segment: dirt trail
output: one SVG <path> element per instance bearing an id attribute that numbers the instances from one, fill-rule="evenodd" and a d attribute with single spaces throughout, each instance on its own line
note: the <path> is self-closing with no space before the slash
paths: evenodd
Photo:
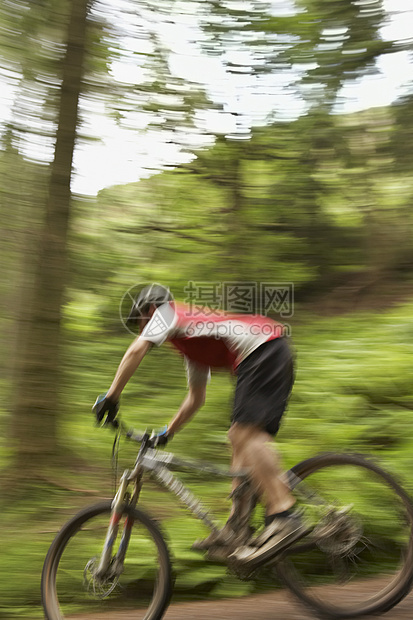
<path id="1" fill-rule="evenodd" d="M 273 593 L 262 594 L 243 598 L 214 600 L 171 604 L 164 616 L 164 620 L 314 620 L 315 616 L 309 612 L 286 591 L 278 591 Z M 141 620 L 142 616 L 138 611 L 129 610 L 115 613 L 102 613 L 86 615 L 76 615 L 72 620 Z M 387 620 L 411 620 L 413 616 L 413 594 L 410 594 L 405 600 L 382 617 Z"/>

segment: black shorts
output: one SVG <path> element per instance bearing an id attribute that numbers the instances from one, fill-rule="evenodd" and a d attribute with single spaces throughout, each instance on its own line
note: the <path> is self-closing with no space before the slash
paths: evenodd
<path id="1" fill-rule="evenodd" d="M 242 424 L 256 426 L 263 429 L 271 435 L 275 435 L 279 428 L 282 416 L 286 408 L 294 380 L 294 362 L 291 350 L 286 338 L 277 338 L 263 344 L 250 354 L 237 368 L 237 383 L 235 392 L 234 407 L 231 421 Z"/>

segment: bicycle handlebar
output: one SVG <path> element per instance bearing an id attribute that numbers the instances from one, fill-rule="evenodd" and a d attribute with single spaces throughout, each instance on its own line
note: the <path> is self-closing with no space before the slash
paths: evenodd
<path id="1" fill-rule="evenodd" d="M 133 428 L 127 428 L 122 422 L 117 420 L 113 420 L 108 424 L 111 426 L 122 434 L 128 439 L 134 442 L 141 443 L 146 440 L 147 447 L 154 447 L 155 437 L 153 437 L 154 431 L 150 433 L 147 431 L 143 432 L 141 431 L 137 431 Z"/>

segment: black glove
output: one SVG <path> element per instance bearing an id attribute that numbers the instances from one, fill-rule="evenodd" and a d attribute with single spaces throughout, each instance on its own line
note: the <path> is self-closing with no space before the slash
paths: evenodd
<path id="1" fill-rule="evenodd" d="M 151 438 L 153 447 L 164 446 L 165 446 L 172 437 L 172 435 L 168 434 L 167 426 L 165 426 L 164 429 L 153 434 Z"/>
<path id="2" fill-rule="evenodd" d="M 105 425 L 112 423 L 115 419 L 119 409 L 119 402 L 107 397 L 106 394 L 98 396 L 94 405 L 92 409 L 96 417 L 97 423 Z"/>

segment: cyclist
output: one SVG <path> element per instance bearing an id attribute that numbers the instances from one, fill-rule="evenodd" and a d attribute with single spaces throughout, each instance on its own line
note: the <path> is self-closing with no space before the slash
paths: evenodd
<path id="1" fill-rule="evenodd" d="M 165 445 L 204 403 L 211 368 L 226 368 L 235 373 L 237 380 L 229 438 L 232 445 L 232 466 L 234 470 L 248 469 L 256 486 L 257 492 L 263 499 L 266 506 L 265 526 L 261 534 L 239 552 L 237 558 L 252 566 L 266 556 L 282 550 L 305 533 L 305 527 L 300 518 L 292 509 L 295 501 L 287 487 L 280 479 L 280 468 L 277 455 L 269 444 L 277 433 L 293 384 L 294 371 L 292 355 L 282 325 L 266 317 L 216 312 L 207 315 L 185 305 L 173 302 L 169 289 L 159 284 L 153 284 L 142 289 L 135 299 L 127 322 L 139 325 L 140 334 L 129 347 L 120 363 L 112 384 L 105 396 L 99 397 L 93 408 L 99 422 L 108 422 L 115 419 L 121 392 L 152 346 L 159 346 L 167 341 L 182 353 L 185 359 L 188 381 L 188 393 L 177 413 L 156 439 L 157 445 Z M 235 516 L 231 511 L 228 521 L 218 533 L 194 544 L 196 550 L 206 550 L 213 546 L 226 545 L 237 537 L 233 527 Z"/>

